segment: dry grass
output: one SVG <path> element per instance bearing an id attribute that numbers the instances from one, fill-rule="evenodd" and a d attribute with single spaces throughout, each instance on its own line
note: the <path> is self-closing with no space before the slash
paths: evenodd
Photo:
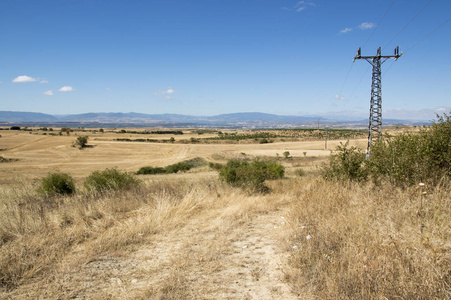
<path id="1" fill-rule="evenodd" d="M 102 261 L 107 257 L 113 257 L 115 262 L 121 257 L 128 257 L 144 245 L 152 245 L 156 239 L 163 239 L 170 250 L 158 256 L 155 264 L 164 264 L 164 269 L 153 270 L 161 279 L 149 288 L 137 289 L 133 295 L 139 298 L 168 299 L 196 298 L 205 286 L 198 286 L 196 292 L 192 291 L 192 281 L 199 280 L 189 275 L 195 273 L 212 274 L 227 269 L 220 258 L 229 253 L 232 241 L 243 235 L 242 227 L 257 214 L 273 211 L 287 199 L 275 199 L 271 196 L 249 196 L 240 190 L 229 187 L 208 176 L 201 179 L 167 177 L 161 176 L 142 187 L 131 191 L 105 194 L 90 194 L 79 192 L 73 196 L 46 198 L 35 193 L 32 186 L 23 186 L 16 189 L 3 190 L 0 225 L 1 244 L 0 259 L 0 295 L 18 298 L 24 297 L 24 290 L 29 295 L 43 297 L 42 285 L 46 286 L 45 295 L 49 298 L 58 298 L 63 295 L 86 293 L 91 297 L 94 290 L 76 290 L 87 279 L 80 274 L 92 272 L 92 267 L 87 271 L 86 266 Z M 104 263 L 91 284 L 103 285 L 110 279 Z M 98 288 L 95 292 L 101 298 L 109 298 L 108 289 Z M 152 246 L 153 250 L 145 253 L 146 257 L 162 250 Z M 215 282 L 209 282 L 210 292 L 214 293 Z M 148 269 L 139 276 L 148 276 Z M 67 276 L 75 278 L 66 283 Z M 190 285 L 183 283 L 190 280 Z M 232 238 L 226 239 L 226 234 Z"/>
<path id="2" fill-rule="evenodd" d="M 299 197 L 292 203 L 291 216 L 293 253 L 290 260 L 291 270 L 286 274 L 294 289 L 301 291 L 309 290 L 313 298 L 324 299 L 451 299 L 451 219 L 451 194 L 449 181 L 438 188 L 397 189 L 388 184 L 382 186 L 335 183 L 314 179 L 306 182 L 307 186 L 299 190 Z"/>
<path id="3" fill-rule="evenodd" d="M 2 156 L 21 160 L 2 164 L 0 177 L 0 298 L 23 299 L 269 299 L 451 299 L 451 184 L 444 181 L 440 187 L 397 189 L 387 183 L 361 185 L 352 183 L 325 182 L 319 178 L 316 167 L 322 160 L 313 153 L 320 150 L 324 142 L 266 144 L 262 145 L 186 145 L 138 144 L 89 140 L 97 146 L 82 151 L 68 146 L 76 138 L 72 136 L 44 137 L 20 133 L 2 137 Z M 245 155 L 274 157 L 286 150 L 299 155 L 293 160 L 280 160 L 287 169 L 286 179 L 268 182 L 272 193 L 265 195 L 252 195 L 219 182 L 217 173 L 204 167 L 182 174 L 142 176 L 143 186 L 132 190 L 97 194 L 81 190 L 72 196 L 44 197 L 36 193 L 36 184 L 30 179 L 44 177 L 48 171 L 58 169 L 74 175 L 79 182 L 92 171 L 117 166 L 130 172 L 144 165 L 163 166 L 194 157 L 213 159 Z M 306 176 L 298 177 L 295 171 L 301 167 L 306 171 Z M 279 277 L 290 283 L 292 293 Z"/>
<path id="4" fill-rule="evenodd" d="M 250 158 L 257 156 L 266 156 L 275 158 L 277 153 L 281 156 L 284 151 L 289 151 L 293 157 L 304 158 L 303 152 L 307 152 L 307 157 L 327 157 L 330 152 L 324 149 L 324 141 L 288 142 L 265 144 L 177 144 L 126 142 L 112 141 L 119 137 L 129 137 L 129 134 L 105 133 L 73 133 L 69 136 L 47 136 L 4 130 L 0 141 L 1 157 L 17 160 L 2 164 L 0 170 L 0 185 L 7 185 L 12 184 L 19 180 L 33 181 L 41 178 L 57 170 L 63 173 L 68 173 L 77 180 L 86 177 L 93 171 L 116 167 L 122 170 L 133 172 L 144 166 L 162 167 L 193 158 L 200 157 L 210 161 L 218 159 L 222 162 L 226 159 L 239 157 L 244 153 Z M 71 146 L 76 138 L 75 134 L 88 135 L 90 148 L 80 150 Z M 328 147 L 332 149 L 342 141 L 328 141 Z M 364 140 L 351 141 L 352 145 L 360 144 L 365 145 Z M 142 135 L 135 135 L 130 138 L 142 138 Z M 153 134 L 150 138 L 156 138 Z"/>

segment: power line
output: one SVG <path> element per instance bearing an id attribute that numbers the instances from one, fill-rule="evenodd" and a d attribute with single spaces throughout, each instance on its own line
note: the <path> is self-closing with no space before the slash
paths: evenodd
<path id="1" fill-rule="evenodd" d="M 395 61 L 391 61 L 391 63 L 387 68 L 385 71 L 385 74 L 387 74 L 391 67 L 394 65 Z"/>
<path id="2" fill-rule="evenodd" d="M 368 38 L 365 42 L 363 46 L 362 47 L 362 48 L 366 46 L 367 43 L 373 35 L 376 30 L 382 22 L 388 13 L 389 12 L 396 1 L 397 0 L 393 0 L 391 4 L 385 13 L 376 26 L 373 30 Z"/>
<path id="3" fill-rule="evenodd" d="M 437 27 L 431 31 L 421 39 L 412 46 L 405 51 L 406 54 L 408 52 L 417 46 L 419 44 L 426 39 L 431 35 L 437 31 L 443 26 L 450 21 L 451 21 L 451 18 L 448 18 L 447 20 L 442 23 Z"/>
<path id="4" fill-rule="evenodd" d="M 370 67 L 369 65 L 363 74 L 356 87 L 352 93 L 350 97 L 351 98 L 352 98 L 360 85 L 363 79 L 369 70 L 370 68 Z"/>
<path id="5" fill-rule="evenodd" d="M 410 25 L 423 11 L 426 7 L 430 5 L 430 3 L 434 0 L 430 0 L 413 18 L 393 37 L 384 47 L 384 48 L 386 47 L 394 40 Z"/>
<path id="6" fill-rule="evenodd" d="M 338 94 L 338 96 L 341 96 L 341 94 L 345 85 L 347 82 L 349 76 L 354 64 L 352 62 L 351 65 L 348 71 L 344 81 Z"/>

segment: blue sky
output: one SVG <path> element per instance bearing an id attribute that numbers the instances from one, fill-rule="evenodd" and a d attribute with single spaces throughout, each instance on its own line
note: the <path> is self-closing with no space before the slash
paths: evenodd
<path id="1" fill-rule="evenodd" d="M 451 1 L 447 0 L 328 0 L 293 1 L 289 0 L 194 0 L 190 1 L 170 0 L 1 0 L 0 5 L 0 110 L 27 111 L 60 114 L 99 112 L 173 113 L 203 115 L 254 111 L 287 115 L 342 115 L 368 117 L 371 83 L 371 67 L 365 60 L 352 61 L 359 46 L 363 55 L 374 55 L 381 45 L 383 55 L 391 55 L 398 44 L 404 54 L 398 61 L 388 60 L 382 67 L 382 93 L 384 118 L 422 119 L 431 120 L 438 113 L 451 112 L 451 57 Z"/>

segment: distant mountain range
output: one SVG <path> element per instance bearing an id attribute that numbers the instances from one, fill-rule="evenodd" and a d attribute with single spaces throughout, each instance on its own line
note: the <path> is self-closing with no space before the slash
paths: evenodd
<path id="1" fill-rule="evenodd" d="M 97 124 L 109 124 L 120 125 L 157 126 L 216 126 L 239 127 L 292 127 L 296 125 L 315 124 L 320 120 L 322 124 L 326 123 L 331 124 L 346 124 L 350 125 L 367 124 L 368 120 L 350 120 L 345 117 L 341 120 L 329 119 L 323 117 L 309 116 L 287 116 L 255 112 L 244 112 L 240 113 L 224 114 L 213 116 L 195 116 L 175 114 L 148 114 L 129 112 L 131 113 L 92 113 L 65 115 L 53 115 L 41 113 L 28 112 L 0 111 L 0 123 L 6 124 L 15 123 L 22 124 L 33 123 L 33 125 L 52 123 L 77 123 L 87 127 L 93 126 Z M 397 125 L 411 125 L 416 122 L 399 120 L 384 120 L 384 124 Z"/>

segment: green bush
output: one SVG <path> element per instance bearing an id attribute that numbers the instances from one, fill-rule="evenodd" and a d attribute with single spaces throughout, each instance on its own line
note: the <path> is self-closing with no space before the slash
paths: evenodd
<path id="1" fill-rule="evenodd" d="M 396 136 L 385 136 L 385 138 L 374 143 L 371 149 L 371 156 L 369 162 L 371 174 L 376 178 L 384 176 L 389 178 L 391 182 L 397 185 L 413 185 L 420 182 L 429 182 L 435 184 L 445 176 L 451 176 L 451 123 L 450 116 L 444 114 L 443 118 L 437 115 L 438 119 L 430 128 L 423 129 L 418 133 L 407 133 Z"/>
<path id="2" fill-rule="evenodd" d="M 445 114 L 438 117 L 431 127 L 423 129 L 416 133 L 405 133 L 395 136 L 387 136 L 374 142 L 371 147 L 371 156 L 366 160 L 364 151 L 355 147 L 349 147 L 349 143 L 339 145 L 335 154 L 331 155 L 329 163 L 324 169 L 323 176 L 328 179 L 336 178 L 363 181 L 370 177 L 374 179 L 387 178 L 396 186 L 407 186 L 416 184 L 420 182 L 428 182 L 435 185 L 443 178 L 451 176 L 451 116 Z"/>
<path id="3" fill-rule="evenodd" d="M 81 136 L 77 137 L 77 138 L 75 142 L 75 146 L 76 145 L 81 149 L 85 147 L 86 147 L 86 146 L 88 142 L 88 136 Z"/>
<path id="4" fill-rule="evenodd" d="M 124 171 L 120 171 L 115 168 L 108 169 L 108 168 L 102 171 L 96 171 L 92 172 L 90 176 L 85 180 L 85 187 L 88 191 L 92 191 L 103 192 L 109 190 L 127 190 L 139 186 L 140 181 L 131 174 Z"/>
<path id="5" fill-rule="evenodd" d="M 58 195 L 69 195 L 75 193 L 75 184 L 73 178 L 69 174 L 63 173 L 50 173 L 45 177 L 41 179 L 41 183 L 39 189 L 38 187 L 38 192 L 45 195 L 49 196 Z"/>
<path id="6" fill-rule="evenodd" d="M 366 180 L 368 177 L 368 168 L 366 163 L 365 154 L 364 150 L 353 146 L 349 147 L 349 140 L 345 144 L 341 143 L 337 148 L 334 154 L 331 155 L 329 159 L 329 164 L 324 167 L 323 172 L 323 176 L 327 179 L 337 179 L 341 180 L 362 181 Z"/>
<path id="7" fill-rule="evenodd" d="M 140 168 L 137 172 L 138 175 L 149 174 L 169 174 L 188 171 L 192 168 L 198 167 L 206 165 L 206 161 L 204 159 L 200 158 L 194 158 L 192 159 L 177 163 L 178 164 L 169 165 L 164 168 L 158 167 L 148 167 L 150 166 Z"/>
<path id="8" fill-rule="evenodd" d="M 212 169 L 219 171 L 224 165 L 219 163 L 217 163 L 209 162 L 209 167 Z"/>
<path id="9" fill-rule="evenodd" d="M 152 167 L 148 166 L 146 167 L 142 167 L 138 170 L 136 174 L 140 175 L 151 174 L 162 174 L 166 173 L 166 170 L 164 168 L 158 167 Z"/>
<path id="10" fill-rule="evenodd" d="M 166 173 L 178 173 L 179 171 L 186 172 L 184 171 L 188 171 L 192 168 L 191 167 L 188 163 L 184 162 L 181 162 L 179 163 L 167 166 L 165 169 L 166 169 Z"/>
<path id="11" fill-rule="evenodd" d="M 257 159 L 251 162 L 233 160 L 229 162 L 219 170 L 219 178 L 224 181 L 233 186 L 240 187 L 255 192 L 266 192 L 270 189 L 264 185 L 265 180 L 283 178 L 284 174 L 284 167 L 275 162 L 264 162 Z"/>

